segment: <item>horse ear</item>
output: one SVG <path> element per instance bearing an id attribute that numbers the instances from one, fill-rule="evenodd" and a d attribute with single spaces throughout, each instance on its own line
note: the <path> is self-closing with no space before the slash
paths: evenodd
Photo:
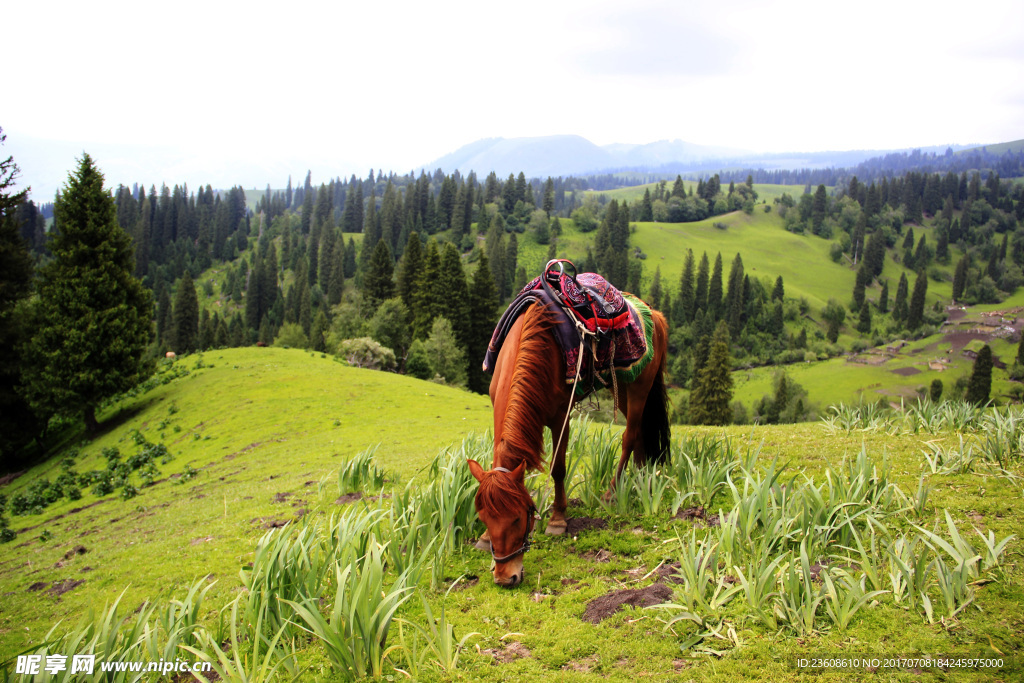
<path id="1" fill-rule="evenodd" d="M 524 477 L 526 466 L 525 459 L 519 466 L 514 469 L 511 473 L 514 479 L 522 481 Z"/>
<path id="2" fill-rule="evenodd" d="M 470 470 L 472 474 L 478 481 L 478 482 L 482 482 L 484 475 L 484 471 L 482 467 L 474 460 L 468 458 L 467 462 Z"/>

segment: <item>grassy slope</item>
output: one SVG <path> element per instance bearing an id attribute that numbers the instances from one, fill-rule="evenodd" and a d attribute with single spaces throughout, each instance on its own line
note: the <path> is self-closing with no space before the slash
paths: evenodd
<path id="1" fill-rule="evenodd" d="M 177 457 L 162 471 L 177 472 L 187 463 L 205 469 L 185 487 L 160 482 L 131 501 L 112 500 L 47 523 L 73 506 L 65 502 L 34 518 L 16 518 L 15 528 L 43 524 L 6 547 L 0 570 L 0 631 L 4 657 L 39 639 L 62 617 L 74 623 L 87 607 L 111 599 L 131 583 L 125 604 L 130 609 L 147 598 L 179 597 L 192 578 L 209 574 L 218 580 L 207 607 L 220 606 L 238 591 L 238 568 L 249 560 L 263 526 L 251 520 L 292 518 L 298 505 L 318 512 L 333 510 L 333 483 L 318 497 L 314 481 L 334 473 L 339 458 L 383 439 L 378 461 L 410 478 L 441 445 L 491 422 L 486 398 L 393 375 L 355 370 L 301 351 L 245 349 L 206 354 L 207 367 L 124 404 L 102 437 L 84 446 L 79 472 L 99 466 L 99 449 L 115 444 L 126 454 L 133 452 L 127 436 L 136 427 L 152 441 L 163 440 Z M 848 630 L 799 639 L 737 624 L 742 647 L 721 659 L 685 656 L 652 613 L 627 610 L 596 626 L 580 620 L 588 601 L 608 591 L 649 584 L 624 573 L 643 567 L 641 575 L 672 555 L 676 532 L 688 534 L 689 524 L 658 518 L 611 519 L 611 530 L 582 533 L 577 538 L 537 536 L 527 562 L 527 586 L 514 590 L 498 590 L 488 579 L 486 556 L 467 549 L 453 559 L 449 575 L 480 575 L 480 582 L 450 596 L 429 595 L 436 608 L 444 603 L 459 635 L 480 632 L 473 642 L 482 649 L 498 649 L 515 639 L 530 649 L 531 655 L 496 667 L 490 656 L 469 649 L 454 680 L 586 680 L 596 674 L 611 680 L 656 679 L 734 680 L 739 677 L 776 681 L 793 679 L 792 658 L 845 651 L 857 653 L 879 643 L 888 652 L 976 652 L 990 644 L 1010 653 L 1021 645 L 1021 571 L 1011 556 L 1019 555 L 1019 540 L 1010 546 L 1007 572 L 996 583 L 978 588 L 978 607 L 943 625 L 929 625 L 919 616 L 886 606 L 860 613 Z M 828 435 L 819 424 L 726 430 L 741 451 L 751 447 L 818 478 L 825 467 L 864 448 L 877 459 L 885 453 L 901 488 L 914 491 L 921 464 L 921 441 L 937 437 L 854 433 Z M 997 537 L 1024 532 L 1024 509 L 1019 492 L 1004 480 L 965 475 L 931 478 L 934 513 L 948 506 L 962 528 L 969 512 Z M 59 598 L 26 591 L 28 584 L 84 577 L 87 583 Z M 307 647 L 304 660 L 319 680 L 333 679 L 318 648 Z M 30 471 L 4 491 L 9 494 L 57 466 Z M 76 543 L 90 551 L 57 569 L 52 567 Z M 597 564 L 579 555 L 598 548 L 612 551 L 610 562 Z M 676 439 L 686 433 L 722 434 L 722 429 L 675 428 Z M 43 527 L 54 533 L 45 544 L 35 538 Z M 423 680 L 453 680 L 428 670 Z M 284 502 L 272 502 L 277 493 L 295 494 Z M 956 435 L 938 435 L 942 443 L 955 443 Z M 421 610 L 414 599 L 407 608 L 413 616 Z M 89 494 L 74 507 L 95 502 Z M 178 362 L 195 367 L 195 356 Z M 822 680 L 846 680 L 840 674 Z"/>
<path id="2" fill-rule="evenodd" d="M 291 520 L 298 510 L 316 504 L 319 479 L 336 472 L 340 459 L 380 442 L 376 460 L 408 481 L 439 447 L 471 431 L 488 428 L 492 417 L 487 397 L 398 375 L 350 368 L 327 358 L 296 350 L 247 348 L 208 353 L 202 358 L 207 366 L 107 412 L 103 436 L 82 446 L 76 468 L 79 473 L 106 467 L 99 451 L 113 445 L 126 457 L 138 451 L 128 435 L 136 428 L 152 442 L 164 442 L 176 459 L 160 467 L 163 477 L 182 471 L 186 464 L 203 471 L 182 487 L 169 480 L 141 490 L 138 497 L 123 502 L 116 493 L 101 500 L 86 490 L 81 501 L 52 504 L 42 515 L 12 518 L 13 529 L 33 528 L 5 546 L 0 571 L 0 660 L 43 636 L 60 618 L 75 623 L 88 607 L 112 600 L 130 584 L 125 603 L 132 609 L 146 598 L 178 596 L 192 579 L 208 574 L 218 578 L 216 604 L 238 587 L 238 569 L 251 558 L 255 540 L 264 533 L 266 520 Z M 9 498 L 38 477 L 57 478 L 59 458 L 54 458 L 1 489 Z M 33 583 L 69 579 L 85 579 L 86 584 L 58 598 L 26 590 Z M 75 545 L 84 545 L 89 551 L 60 567 L 53 566 Z M 177 360 L 189 369 L 196 367 L 197 356 Z M 293 494 L 286 502 L 273 502 L 277 493 Z M 44 529 L 54 534 L 47 542 L 37 540 Z"/>

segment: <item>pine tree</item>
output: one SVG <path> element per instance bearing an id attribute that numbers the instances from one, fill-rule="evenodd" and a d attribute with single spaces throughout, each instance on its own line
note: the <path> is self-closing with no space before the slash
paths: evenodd
<path id="1" fill-rule="evenodd" d="M 784 283 L 781 275 L 777 277 L 771 296 L 772 301 L 784 301 L 785 290 L 784 289 Z"/>
<path id="2" fill-rule="evenodd" d="M 888 312 L 888 279 L 882 282 L 881 290 L 877 306 L 879 313 L 884 314 Z"/>
<path id="3" fill-rule="evenodd" d="M 413 304 L 410 308 L 413 319 L 413 339 L 425 340 L 429 334 L 433 321 L 444 302 L 435 301 L 436 286 L 441 276 L 441 260 L 436 241 L 430 239 L 422 260 L 423 265 L 415 281 L 415 286 L 411 299 Z"/>
<path id="4" fill-rule="evenodd" d="M 907 320 L 907 328 L 912 331 L 917 329 L 923 322 L 923 318 L 926 294 L 927 290 L 927 277 L 924 271 L 922 270 L 918 272 L 908 309 Z"/>
<path id="5" fill-rule="evenodd" d="M 364 294 L 370 309 L 374 311 L 384 301 L 392 297 L 394 293 L 393 271 L 394 266 L 388 240 L 380 239 L 375 248 L 364 279 Z"/>
<path id="6" fill-rule="evenodd" d="M 41 431 L 42 421 L 35 415 L 20 389 L 22 365 L 22 347 L 29 337 L 30 329 L 20 304 L 31 296 L 33 271 L 29 243 L 20 229 L 16 213 L 27 195 L 27 190 L 13 191 L 20 171 L 12 156 L 0 161 L 0 469 L 13 471 L 29 453 L 21 449 Z M 0 144 L 4 144 L 5 136 L 0 127 Z M 31 229 L 36 220 L 25 221 Z"/>
<path id="7" fill-rule="evenodd" d="M 853 292 L 853 301 L 854 305 L 853 310 L 859 310 L 864 302 L 865 298 L 865 289 L 869 276 L 866 267 L 862 264 L 857 273 L 855 280 L 855 286 Z"/>
<path id="8" fill-rule="evenodd" d="M 908 306 L 909 284 L 905 273 L 902 273 L 898 284 L 893 307 L 893 318 L 897 321 L 906 321 L 908 313 Z"/>
<path id="9" fill-rule="evenodd" d="M 187 269 L 178 284 L 174 302 L 173 318 L 174 322 L 174 350 L 180 353 L 191 353 L 199 348 L 199 308 L 197 296 L 193 281 Z"/>
<path id="10" fill-rule="evenodd" d="M 958 262 L 955 269 L 952 287 L 952 299 L 955 301 L 960 300 L 966 286 L 966 282 L 969 265 L 969 257 L 965 254 Z"/>
<path id="11" fill-rule="evenodd" d="M 984 405 L 989 401 L 991 389 L 993 361 L 991 348 L 986 344 L 979 351 L 974 363 L 968 384 L 965 399 L 969 402 L 979 406 Z"/>
<path id="12" fill-rule="evenodd" d="M 648 298 L 648 300 L 652 308 L 656 310 L 662 310 L 661 305 L 661 299 L 662 295 L 660 266 L 657 266 L 650 287 Z"/>
<path id="13" fill-rule="evenodd" d="M 29 399 L 41 409 L 65 415 L 82 414 L 89 432 L 94 434 L 98 426 L 94 411 L 104 400 L 130 388 L 149 374 L 151 366 L 145 360 L 145 351 L 149 342 L 152 313 L 151 295 L 133 275 L 133 248 L 129 237 L 117 224 L 116 207 L 109 191 L 103 190 L 103 176 L 86 153 L 70 177 L 55 205 L 55 235 L 48 244 L 54 259 L 39 270 L 35 333 L 26 353 L 26 386 Z"/>
<path id="14" fill-rule="evenodd" d="M 716 321 L 722 318 L 722 299 L 723 295 L 722 268 L 722 263 L 721 252 L 717 254 L 711 277 L 709 281 L 708 290 L 707 309 Z"/>
<path id="15" fill-rule="evenodd" d="M 822 234 L 824 220 L 827 214 L 828 203 L 827 192 L 824 185 L 819 185 L 816 190 L 814 195 L 811 215 L 812 225 L 812 231 L 817 235 Z"/>
<path id="16" fill-rule="evenodd" d="M 692 249 L 688 249 L 684 263 L 684 268 L 681 277 L 679 294 L 676 299 L 681 314 L 678 319 L 673 320 L 674 326 L 679 326 L 692 321 L 696 310 L 695 304 L 694 259 Z"/>
<path id="17" fill-rule="evenodd" d="M 732 394 L 731 360 L 729 350 L 729 334 L 725 321 L 720 321 L 712 338 L 707 360 L 701 369 L 697 379 L 697 385 L 690 396 L 690 418 L 692 423 L 708 425 L 725 425 L 731 423 L 732 413 L 730 405 Z"/>
<path id="18" fill-rule="evenodd" d="M 706 252 L 704 252 L 698 266 L 695 289 L 694 305 L 695 315 L 697 310 L 708 311 L 708 284 L 710 276 L 710 264 Z"/>
<path id="19" fill-rule="evenodd" d="M 449 321 L 458 343 L 463 349 L 467 349 L 470 343 L 471 335 L 471 328 L 469 308 L 469 297 L 465 275 L 458 250 L 452 243 L 448 242 L 444 247 L 441 257 L 441 269 L 438 283 L 440 291 L 444 292 L 447 303 L 444 310 L 444 315 Z"/>
<path id="20" fill-rule="evenodd" d="M 483 372 L 481 365 L 497 321 L 497 309 L 499 301 L 495 284 L 485 253 L 481 252 L 472 284 L 472 295 L 469 299 L 470 339 L 467 349 L 467 356 L 469 360 L 468 383 L 469 389 L 478 393 L 487 393 L 489 386 L 490 376 Z"/>
<path id="21" fill-rule="evenodd" d="M 418 234 L 414 232 L 411 235 L 400 263 L 397 275 L 397 294 L 410 311 L 414 310 L 414 294 L 416 286 L 416 279 L 423 268 L 423 256 L 422 243 Z"/>
<path id="22" fill-rule="evenodd" d="M 865 300 L 860 307 L 857 329 L 861 333 L 866 335 L 870 334 L 872 322 L 871 319 L 871 312 L 869 303 Z"/>

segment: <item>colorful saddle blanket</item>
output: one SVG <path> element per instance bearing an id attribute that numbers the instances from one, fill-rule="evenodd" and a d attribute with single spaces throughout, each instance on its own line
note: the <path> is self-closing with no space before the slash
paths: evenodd
<path id="1" fill-rule="evenodd" d="M 543 305 L 556 314 L 558 322 L 552 331 L 563 353 L 566 367 L 565 381 L 570 385 L 574 382 L 580 348 L 580 333 L 570 315 L 576 317 L 588 330 L 597 334 L 596 343 L 588 334 L 576 395 L 583 398 L 597 388 L 594 379 L 599 375 L 603 384 L 611 384 L 610 370 L 613 360 L 617 380 L 626 383 L 635 380 L 653 357 L 653 322 L 650 308 L 638 298 L 618 290 L 598 274 L 583 273 L 573 278 L 563 273 L 553 282 L 554 276 L 548 281 L 556 297 L 561 296 L 562 302 L 557 301 L 543 284 L 543 274 L 525 286 L 508 307 L 495 328 L 483 364 L 484 372 L 492 372 L 505 338 L 519 316 L 531 305 Z"/>

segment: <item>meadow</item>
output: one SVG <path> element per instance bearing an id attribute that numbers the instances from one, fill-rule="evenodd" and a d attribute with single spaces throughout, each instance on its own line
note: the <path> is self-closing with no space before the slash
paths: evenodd
<path id="1" fill-rule="evenodd" d="M 106 408 L 101 437 L 77 444 L 2 488 L 9 501 L 42 479 L 57 480 L 67 456 L 78 473 L 104 468 L 114 447 L 127 459 L 146 444 L 163 444 L 172 457 L 133 498 L 84 492 L 78 501 L 63 500 L 11 521 L 18 533 L 0 564 L 2 660 L 61 635 L 105 634 L 93 649 L 111 656 L 146 659 L 166 655 L 210 660 L 223 679 L 344 680 L 359 678 L 434 680 L 709 680 L 961 680 L 954 672 L 918 671 L 840 672 L 798 671 L 796 658 L 844 654 L 978 654 L 1005 658 L 1003 668 L 971 673 L 970 680 L 1011 680 L 1023 670 L 1017 658 L 1024 636 L 1019 540 L 1024 526 L 1021 467 L 1024 420 L 1019 412 L 940 409 L 926 404 L 906 415 L 844 409 L 815 424 L 723 429 L 675 427 L 672 460 L 656 471 L 631 471 L 610 502 L 602 499 L 615 460 L 619 427 L 577 421 L 571 442 L 570 535 L 535 535 L 524 586 L 501 590 L 489 580 L 489 558 L 469 544 L 478 533 L 465 457 L 489 462 L 491 413 L 487 398 L 406 377 L 349 368 L 318 354 L 286 349 L 236 349 L 165 362 L 155 381 Z M 540 473 L 527 480 L 543 516 L 551 500 L 548 478 Z M 125 632 L 114 638 L 108 625 L 124 619 Z M 94 607 L 93 630 L 77 624 Z"/>

